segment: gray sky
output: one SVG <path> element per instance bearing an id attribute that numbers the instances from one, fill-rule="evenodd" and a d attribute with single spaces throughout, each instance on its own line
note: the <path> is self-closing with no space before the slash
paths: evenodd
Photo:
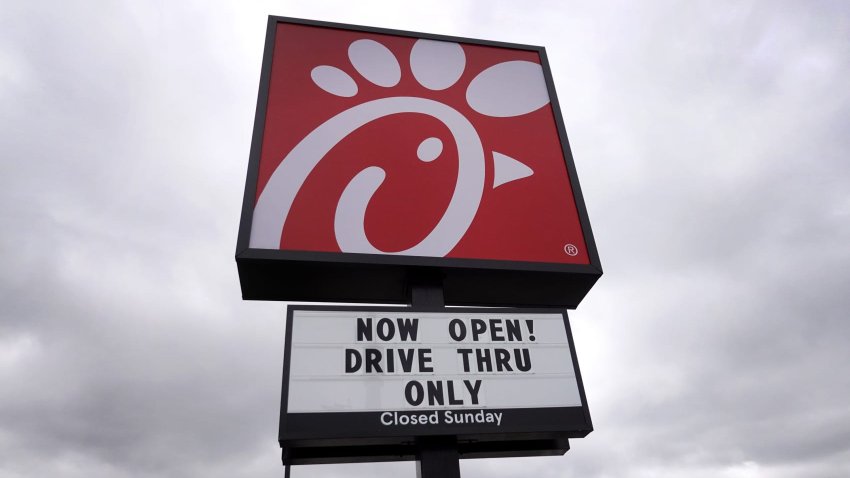
<path id="1" fill-rule="evenodd" d="M 276 441 L 284 324 L 283 304 L 241 301 L 233 255 L 249 148 L 267 14 L 273 14 L 546 46 L 605 274 L 571 318 L 595 430 L 563 457 L 463 461 L 463 476 L 620 477 L 845 477 L 850 475 L 850 297 L 850 87 L 850 4 L 841 1 L 453 2 L 52 2 L 0 0 L 0 477 L 269 477 L 283 474 Z M 414 476 L 413 463 L 295 468 L 293 476 Z"/>

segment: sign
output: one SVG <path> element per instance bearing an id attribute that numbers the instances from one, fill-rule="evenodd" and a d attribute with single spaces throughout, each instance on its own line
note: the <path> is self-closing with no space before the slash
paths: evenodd
<path id="1" fill-rule="evenodd" d="M 246 299 L 377 302 L 407 302 L 405 284 L 415 272 L 428 271 L 442 274 L 447 303 L 477 305 L 551 305 L 575 307 L 602 273 L 543 48 L 407 32 L 271 17 L 269 26 L 237 252 L 243 295 Z"/>
<path id="2" fill-rule="evenodd" d="M 402 451 L 414 436 L 457 435 L 461 454 L 488 449 L 488 456 L 502 456 L 492 450 L 513 455 L 530 453 L 531 445 L 538 448 L 532 453 L 564 453 L 567 438 L 586 436 L 592 429 L 565 311 L 556 310 L 448 309 L 440 312 L 400 308 L 289 307 L 279 442 L 294 463 L 325 458 L 324 462 L 337 462 L 351 446 L 358 446 L 358 455 L 369 460 L 394 448 L 400 459 L 413 451 Z M 362 439 L 369 436 L 371 448 L 364 452 Z"/>

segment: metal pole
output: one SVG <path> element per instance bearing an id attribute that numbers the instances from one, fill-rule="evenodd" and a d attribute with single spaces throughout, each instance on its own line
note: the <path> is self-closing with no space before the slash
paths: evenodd
<path id="1" fill-rule="evenodd" d="M 429 436 L 418 438 L 416 442 L 417 478 L 460 478 L 459 455 L 456 436 Z M 410 303 L 412 307 L 432 309 L 441 309 L 445 307 L 442 282 L 442 273 L 425 272 L 413 276 L 410 281 Z"/>

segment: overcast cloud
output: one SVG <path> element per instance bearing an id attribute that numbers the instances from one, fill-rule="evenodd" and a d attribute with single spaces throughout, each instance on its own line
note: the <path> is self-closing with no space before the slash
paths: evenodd
<path id="1" fill-rule="evenodd" d="M 850 203 L 850 4 L 842 1 L 450 2 L 51 2 L 0 0 L 0 477 L 269 477 L 283 474 L 276 441 L 284 325 L 283 304 L 241 301 L 233 255 L 249 148 L 267 15 L 272 14 L 546 46 L 605 274 L 571 318 L 595 430 L 563 457 L 463 461 L 463 476 L 618 477 L 850 477 Z M 412 462 L 380 465 L 296 467 L 292 476 L 415 476 Z"/>

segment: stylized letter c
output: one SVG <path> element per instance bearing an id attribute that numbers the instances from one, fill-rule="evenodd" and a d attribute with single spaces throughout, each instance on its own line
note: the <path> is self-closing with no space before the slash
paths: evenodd
<path id="1" fill-rule="evenodd" d="M 250 242 L 252 248 L 278 249 L 287 216 L 297 194 L 309 175 L 323 157 L 340 141 L 365 124 L 388 115 L 400 113 L 420 113 L 436 118 L 448 127 L 456 143 L 458 152 L 458 176 L 453 194 L 446 211 L 436 226 L 421 242 L 406 250 L 390 253 L 397 254 L 442 257 L 449 253 L 458 243 L 470 226 L 479 207 L 484 185 L 484 154 L 480 138 L 471 123 L 461 114 L 447 105 L 428 99 L 413 97 L 394 97 L 380 99 L 358 105 L 333 117 L 308 134 L 286 157 L 271 176 L 255 207 Z M 389 253 L 375 248 L 366 236 L 364 222 L 368 202 L 385 178 L 385 172 L 379 167 L 369 167 L 357 174 L 344 190 L 337 207 L 334 224 L 336 240 L 342 252 L 365 253 Z"/>

